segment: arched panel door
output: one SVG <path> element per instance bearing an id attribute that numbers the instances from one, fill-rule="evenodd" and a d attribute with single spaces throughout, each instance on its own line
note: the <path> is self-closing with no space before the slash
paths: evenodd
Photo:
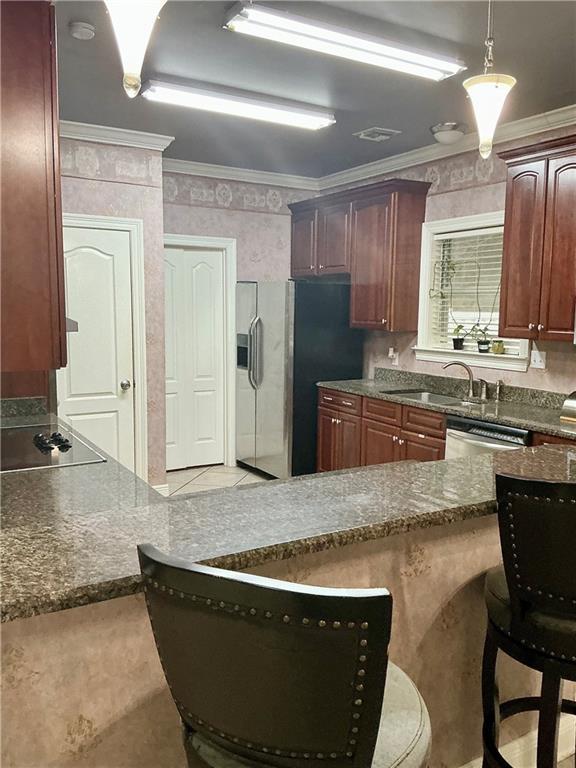
<path id="1" fill-rule="evenodd" d="M 547 193 L 545 234 L 539 339 L 572 342 L 574 335 L 574 316 L 576 301 L 576 154 L 571 154 L 550 159 L 548 166 L 548 186 Z"/>

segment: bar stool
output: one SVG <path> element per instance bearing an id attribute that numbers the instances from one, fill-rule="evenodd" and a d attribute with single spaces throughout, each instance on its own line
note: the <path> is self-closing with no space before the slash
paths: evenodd
<path id="1" fill-rule="evenodd" d="M 316 768 L 327 763 L 335 768 L 419 768 L 426 765 L 430 746 L 430 724 L 427 709 L 413 682 L 398 668 L 388 662 L 387 651 L 391 628 L 392 598 L 385 589 L 345 590 L 311 587 L 197 565 L 176 557 L 165 555 L 150 545 L 140 545 L 138 550 L 150 620 L 164 673 L 180 715 L 189 767 L 208 764 L 214 768 Z"/>
<path id="2" fill-rule="evenodd" d="M 499 721 L 521 712 L 538 711 L 537 768 L 551 768 L 556 765 L 560 712 L 576 715 L 576 703 L 562 698 L 563 680 L 576 681 L 576 484 L 528 480 L 496 475 L 499 527 L 504 566 L 488 571 L 485 584 L 485 596 L 488 614 L 488 624 L 484 650 L 482 680 L 484 765 L 493 768 L 511 768 L 498 749 Z M 496 662 L 499 649 L 524 665 L 542 673 L 541 696 L 514 699 L 499 704 L 496 678 Z"/>

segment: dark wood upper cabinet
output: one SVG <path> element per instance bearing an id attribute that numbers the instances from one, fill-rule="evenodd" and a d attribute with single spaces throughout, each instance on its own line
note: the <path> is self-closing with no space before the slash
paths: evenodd
<path id="1" fill-rule="evenodd" d="M 421 234 L 429 183 L 404 180 L 388 180 L 353 189 L 346 190 L 290 205 L 293 214 L 292 235 L 292 276 L 296 278 L 341 274 L 350 275 L 351 293 L 350 325 L 354 327 L 407 332 L 417 330 Z"/>
<path id="2" fill-rule="evenodd" d="M 576 300 L 576 135 L 501 153 L 508 166 L 500 319 L 500 335 L 519 338 L 572 341 L 574 330 L 574 311 Z"/>
<path id="3" fill-rule="evenodd" d="M 545 340 L 572 341 L 574 336 L 574 314 L 576 302 L 576 145 L 565 155 L 549 159 L 548 166 L 545 232 L 540 313 L 540 322 L 539 337 Z"/>
<path id="4" fill-rule="evenodd" d="M 546 186 L 546 160 L 539 160 L 532 162 L 523 162 L 509 166 L 507 181 L 504 235 L 504 251 L 500 307 L 500 335 L 518 338 L 536 338 L 540 304 L 540 289 L 542 269 L 542 253 L 544 238 L 544 221 Z"/>
<path id="5" fill-rule="evenodd" d="M 392 261 L 391 257 L 392 241 L 391 211 L 392 201 L 390 194 L 379 198 L 354 203 L 352 219 L 352 246 L 353 262 L 351 284 L 350 324 L 355 327 L 372 328 L 380 330 L 388 330 L 390 300 L 390 289 Z"/>
<path id="6" fill-rule="evenodd" d="M 50 370 L 66 365 L 66 350 L 60 190 L 59 145 L 54 8 L 48 1 L 8 2 L 0 3 L 1 27 L 1 89 L 2 135 L 1 186 L 2 210 L 1 370 L 10 372 Z"/>
<path id="7" fill-rule="evenodd" d="M 320 207 L 318 211 L 317 240 L 317 268 L 319 274 L 337 274 L 350 272 L 350 225 L 351 205 L 348 201 Z"/>
<path id="8" fill-rule="evenodd" d="M 305 210 L 294 215 L 292 219 L 291 264 L 291 273 L 292 277 L 310 277 L 316 274 L 316 238 L 317 214 L 315 210 Z"/>

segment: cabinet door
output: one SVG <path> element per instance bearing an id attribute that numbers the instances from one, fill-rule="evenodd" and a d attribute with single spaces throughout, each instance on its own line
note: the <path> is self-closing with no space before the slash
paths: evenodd
<path id="1" fill-rule="evenodd" d="M 361 453 L 361 464 L 365 466 L 393 462 L 399 459 L 399 447 L 398 442 L 400 431 L 399 429 L 385 424 L 367 419 L 362 419 L 362 426 Z"/>
<path id="2" fill-rule="evenodd" d="M 291 265 L 291 273 L 292 277 L 306 277 L 313 276 L 316 272 L 316 210 L 304 212 L 293 215 L 292 222 Z"/>
<path id="3" fill-rule="evenodd" d="M 500 306 L 500 323 L 499 334 L 504 337 L 525 338 L 536 338 L 540 312 L 540 295 L 546 185 L 546 159 L 509 166 L 508 170 L 504 235 L 502 279 Z"/>
<path id="4" fill-rule="evenodd" d="M 330 206 L 325 206 L 319 209 L 318 213 L 317 258 L 319 274 L 350 273 L 350 230 L 351 204 L 347 202 Z"/>
<path id="5" fill-rule="evenodd" d="M 340 412 L 337 418 L 336 430 L 337 432 L 337 450 L 336 469 L 342 469 L 357 467 L 361 465 L 361 418 Z"/>
<path id="6" fill-rule="evenodd" d="M 336 427 L 337 413 L 324 408 L 318 408 L 318 415 L 317 457 L 317 472 L 331 471 L 336 468 Z"/>
<path id="7" fill-rule="evenodd" d="M 414 433 L 406 431 L 402 431 L 399 439 L 401 454 L 401 458 L 405 460 L 428 461 L 436 461 L 444 458 L 445 452 L 445 441 L 440 439 L 428 436 L 421 433 Z"/>
<path id="8" fill-rule="evenodd" d="M 351 303 L 350 326 L 359 327 L 385 330 L 389 322 L 391 275 L 391 242 L 392 232 L 391 209 L 391 195 L 353 204 L 352 215 L 351 252 Z"/>
<path id="9" fill-rule="evenodd" d="M 532 446 L 557 445 L 571 445 L 576 447 L 576 431 L 573 436 L 568 436 L 564 437 L 549 435 L 542 433 L 534 433 L 532 437 Z"/>
<path id="10" fill-rule="evenodd" d="M 40 371 L 58 368 L 66 364 L 61 212 L 60 207 L 58 140 L 58 117 L 56 71 L 54 8 L 47 2 L 1 2 L 1 90 L 2 136 L 1 162 L 2 276 L 1 308 L 2 312 L 1 367 L 3 371 Z"/>
<path id="11" fill-rule="evenodd" d="M 572 342 L 574 331 L 574 312 L 576 300 L 576 154 L 572 153 L 563 156 L 552 158 L 548 161 L 548 176 L 542 285 L 539 325 L 539 339 Z"/>

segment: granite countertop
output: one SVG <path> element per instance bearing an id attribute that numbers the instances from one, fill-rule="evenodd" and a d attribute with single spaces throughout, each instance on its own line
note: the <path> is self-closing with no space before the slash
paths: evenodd
<path id="1" fill-rule="evenodd" d="M 493 400 L 467 405 L 446 405 L 421 403 L 395 393 L 394 390 L 419 389 L 427 389 L 416 384 L 392 385 L 383 380 L 360 379 L 360 380 L 318 382 L 318 386 L 356 395 L 380 399 L 443 413 L 467 417 L 567 438 L 576 439 L 576 423 L 572 423 L 560 421 L 560 410 L 524 402 L 504 401 L 497 402 Z"/>
<path id="2" fill-rule="evenodd" d="M 242 569 L 269 561 L 357 542 L 491 514 L 495 511 L 494 464 L 510 474 L 576 482 L 576 451 L 563 446 L 516 450 L 504 454 L 426 463 L 403 462 L 341 471 L 164 499 L 157 503 L 135 478 L 126 485 L 126 471 L 115 463 L 1 475 L 4 506 L 2 524 L 2 621 L 7 621 L 131 594 L 141 590 L 136 544 L 150 542 L 164 551 L 223 568 Z"/>

